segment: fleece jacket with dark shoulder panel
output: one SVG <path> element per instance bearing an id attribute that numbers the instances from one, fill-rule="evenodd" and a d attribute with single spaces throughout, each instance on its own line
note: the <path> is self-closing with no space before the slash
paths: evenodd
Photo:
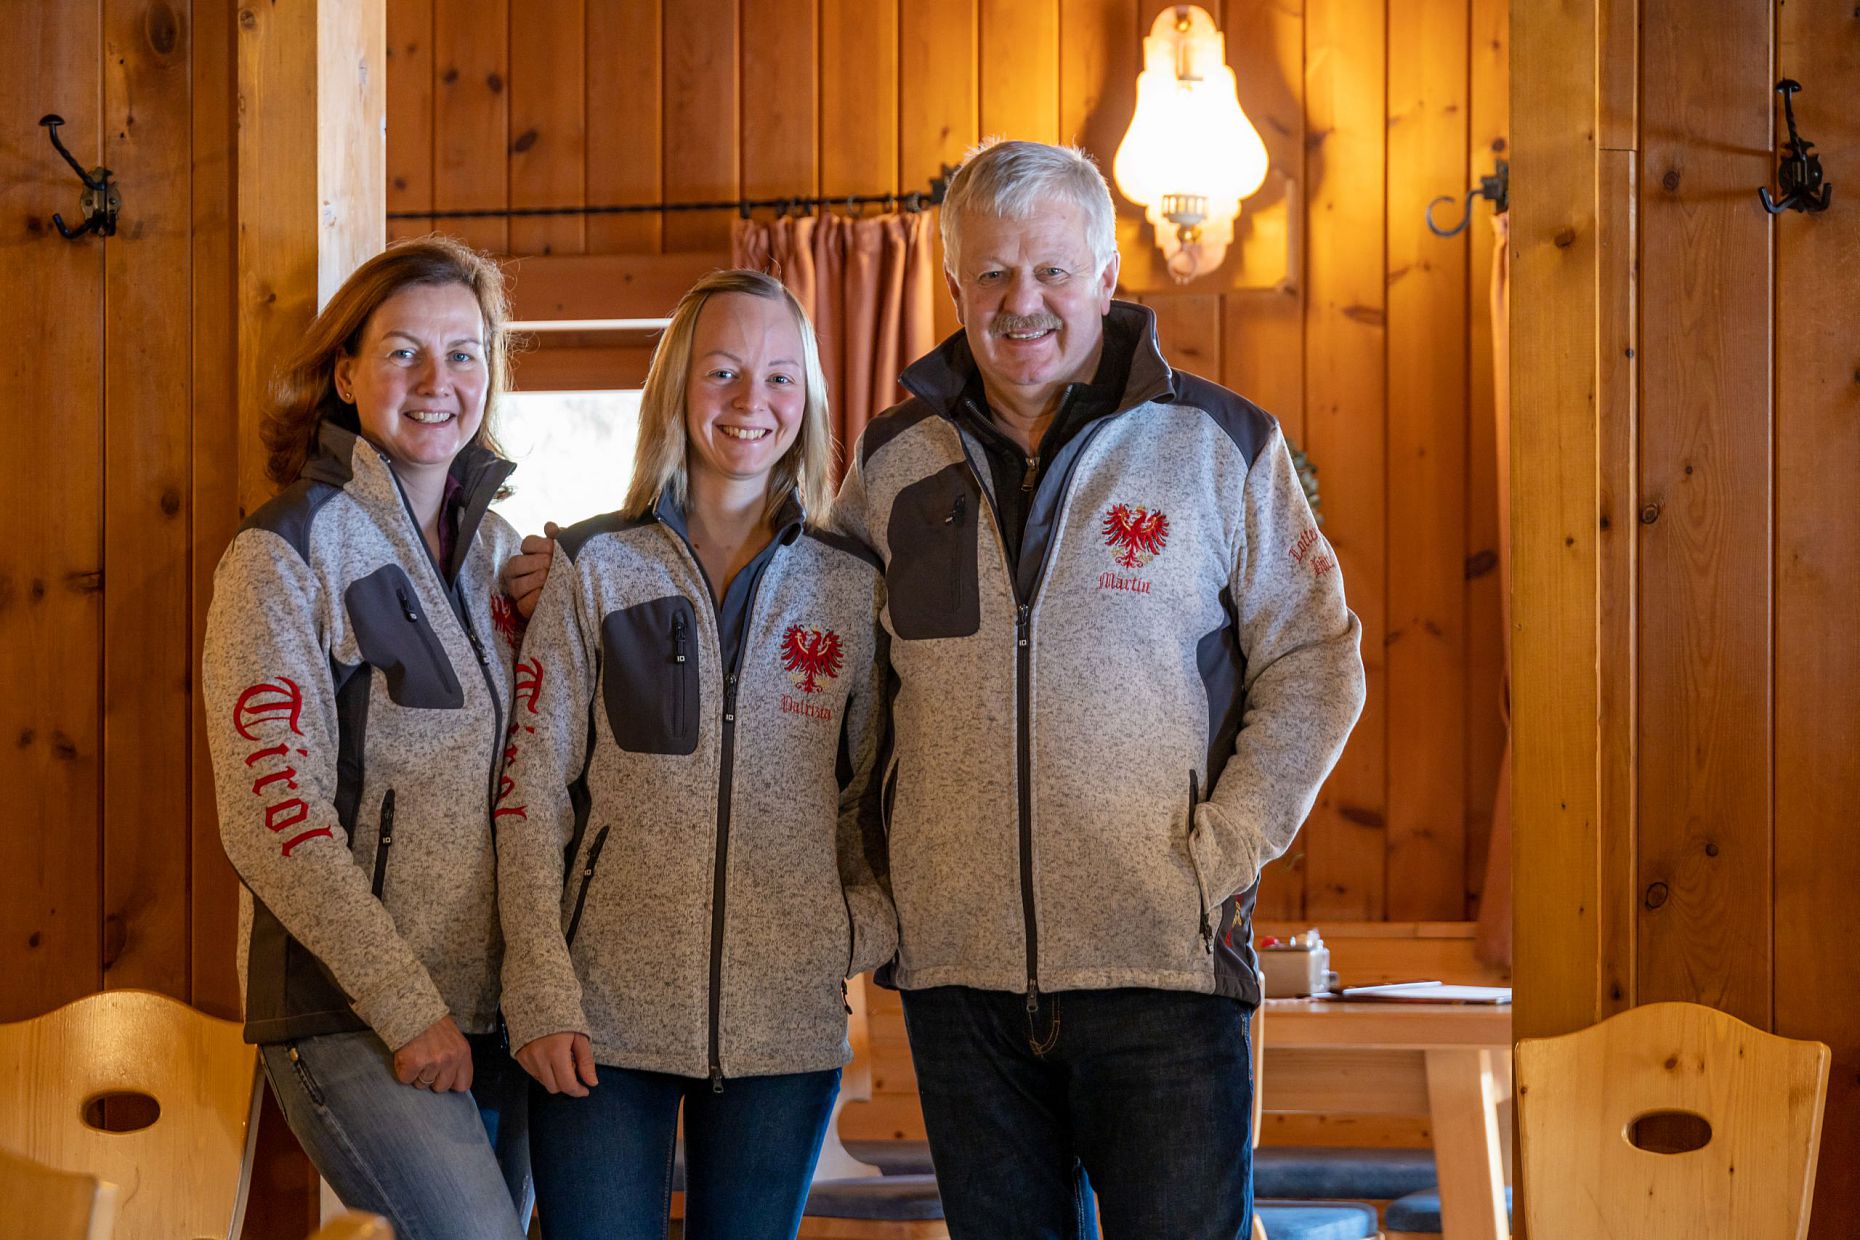
<path id="1" fill-rule="evenodd" d="M 844 979 L 888 961 L 896 949 L 895 915 L 884 883 L 881 827 L 868 789 L 880 760 L 885 714 L 882 639 L 875 624 L 884 586 L 869 553 L 840 536 L 808 527 L 791 499 L 768 546 L 732 580 L 719 604 L 688 543 L 680 511 L 667 500 L 646 520 L 599 517 L 563 532 L 518 663 L 507 793 L 499 806 L 500 905 L 506 938 L 503 1007 L 513 1048 L 558 1031 L 590 1035 L 596 1063 L 710 1079 L 832 1069 L 848 1060 Z"/>
<path id="2" fill-rule="evenodd" d="M 902 383 L 914 395 L 867 426 L 835 510 L 842 527 L 881 558 L 888 592 L 882 623 L 892 642 L 894 747 L 880 788 L 902 945 L 890 980 L 905 989 L 955 985 L 1029 993 L 1137 986 L 1218 993 L 1256 1004 L 1259 994 L 1249 927 L 1260 867 L 1288 848 L 1359 715 L 1365 694 L 1358 621 L 1346 606 L 1338 562 L 1311 514 L 1277 422 L 1240 396 L 1164 363 L 1147 308 L 1114 301 L 1104 347 L 1126 349 L 1124 390 L 1086 420 L 1034 477 L 1017 557 L 1007 555 L 975 405 L 975 362 L 961 333 L 909 368 Z M 1091 395 L 1081 383 L 1065 392 L 1068 403 Z"/>
<path id="3" fill-rule="evenodd" d="M 386 457 L 351 430 L 325 421 L 319 448 L 299 479 L 246 521 L 217 567 L 203 658 L 203 682 L 223 845 L 244 885 L 240 955 L 248 1041 L 267 1042 L 371 1028 L 395 1050 L 450 1013 L 467 1033 L 494 1030 L 501 940 L 496 916 L 492 817 L 517 623 L 497 573 L 519 542 L 510 526 L 486 508 L 512 468 L 486 451 L 468 447 L 452 465 L 457 536 L 444 565 L 431 556 Z"/>

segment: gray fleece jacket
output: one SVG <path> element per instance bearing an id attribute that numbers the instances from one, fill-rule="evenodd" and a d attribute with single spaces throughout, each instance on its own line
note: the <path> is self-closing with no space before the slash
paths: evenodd
<path id="1" fill-rule="evenodd" d="M 589 1034 L 597 1063 L 711 1079 L 832 1069 L 848 1061 L 843 980 L 889 959 L 896 949 L 895 915 L 883 883 L 882 840 L 870 785 L 885 718 L 876 617 L 883 585 L 868 553 L 839 536 L 810 528 L 790 501 L 773 542 L 735 577 L 720 606 L 688 544 L 677 507 L 664 501 L 652 519 L 596 518 L 564 531 L 518 663 L 506 794 L 499 806 L 500 903 L 506 940 L 503 1005 L 513 1048 L 563 1030 Z"/>
<path id="2" fill-rule="evenodd" d="M 1364 701 L 1359 622 L 1346 607 L 1336 559 L 1313 521 L 1276 421 L 1241 397 L 1164 363 L 1147 308 L 1117 301 L 1107 321 L 1106 348 L 1128 348 L 1122 394 L 1084 425 L 1038 474 L 1015 572 L 1003 548 L 992 478 L 977 432 L 987 414 L 972 403 L 975 364 L 961 333 L 912 366 L 901 381 L 914 396 L 866 428 L 836 509 L 844 529 L 880 555 L 887 587 L 895 746 L 881 781 L 891 884 L 902 932 L 893 980 L 904 989 L 955 984 L 1028 993 L 1134 986 L 1218 993 L 1258 1002 L 1249 924 L 1260 866 L 1286 849 L 1338 755 Z"/>
<path id="3" fill-rule="evenodd" d="M 396 1050 L 449 1012 L 468 1033 L 495 1029 L 499 951 L 491 817 L 516 627 L 514 612 L 498 584 L 498 568 L 517 548 L 516 532 L 486 508 L 512 466 L 472 447 L 453 463 L 458 535 L 448 564 L 431 557 L 385 456 L 352 431 L 325 421 L 319 448 L 297 481 L 247 519 L 219 563 L 202 659 L 223 846 L 245 886 L 240 949 L 248 1041 L 269 1042 L 369 1027 Z"/>

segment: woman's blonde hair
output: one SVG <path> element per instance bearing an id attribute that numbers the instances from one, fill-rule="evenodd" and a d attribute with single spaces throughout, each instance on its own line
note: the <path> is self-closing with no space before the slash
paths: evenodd
<path id="1" fill-rule="evenodd" d="M 430 236 L 396 242 L 355 269 L 318 315 L 295 350 L 285 360 L 273 385 L 272 403 L 264 415 L 260 436 L 269 452 L 267 475 L 281 488 L 292 483 L 315 448 L 321 423 L 331 415 L 352 423 L 354 410 L 338 398 L 333 375 L 338 359 L 356 354 L 369 319 L 384 302 L 409 287 L 457 284 L 468 288 L 476 297 L 484 322 L 488 381 L 484 416 L 474 442 L 498 455 L 503 454 L 491 430 L 493 412 L 509 381 L 508 303 L 502 271 L 491 258 L 451 238 Z"/>
<path id="2" fill-rule="evenodd" d="M 826 521 L 832 498 L 832 464 L 834 452 L 825 379 L 812 326 L 801 305 L 779 281 L 758 271 L 738 269 L 712 272 L 699 280 L 680 300 L 654 353 L 642 395 L 635 466 L 621 514 L 636 520 L 650 515 L 661 493 L 668 493 L 682 509 L 687 503 L 689 437 L 686 424 L 687 384 L 697 321 L 707 302 L 715 295 L 738 293 L 786 303 L 793 316 L 802 342 L 805 400 L 801 426 L 794 442 L 770 472 L 767 516 L 773 518 L 791 489 L 797 491 L 809 521 L 817 525 Z"/>

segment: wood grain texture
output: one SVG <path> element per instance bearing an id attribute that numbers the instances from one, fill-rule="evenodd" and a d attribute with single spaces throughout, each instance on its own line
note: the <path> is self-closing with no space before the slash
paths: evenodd
<path id="1" fill-rule="evenodd" d="M 734 0 L 684 0 L 676 6 L 676 18 L 668 11 L 663 32 L 664 64 L 662 81 L 664 153 L 663 189 L 668 201 L 730 200 L 739 197 L 739 94 L 742 89 L 737 6 Z M 692 212 L 668 214 L 662 227 L 667 252 L 728 249 L 731 217 L 728 212 Z"/>
<path id="2" fill-rule="evenodd" d="M 980 121 L 983 135 L 1054 143 L 1060 140 L 1059 109 L 1059 0 L 979 0 L 979 39 Z"/>
<path id="3" fill-rule="evenodd" d="M 601 204 L 648 203 L 663 201 L 661 8 L 654 0 L 637 0 L 624 4 L 591 4 L 586 15 L 587 44 L 586 99 L 587 130 L 586 189 L 590 201 Z M 592 253 L 636 252 L 653 253 L 660 249 L 663 227 L 659 214 L 591 216 L 586 225 L 587 249 Z"/>
<path id="4" fill-rule="evenodd" d="M 189 462 L 190 573 L 189 651 L 190 719 L 189 803 L 191 822 L 189 884 L 191 961 L 189 1003 L 212 1016 L 237 1018 L 241 999 L 233 950 L 238 931 L 238 881 L 220 843 L 214 779 L 203 702 L 194 673 L 203 644 L 215 566 L 239 525 L 239 465 L 242 454 L 256 454 L 260 445 L 239 442 L 233 159 L 235 140 L 234 54 L 235 0 L 195 0 L 193 11 L 192 219 Z"/>
<path id="5" fill-rule="evenodd" d="M 123 183 L 138 185 L 137 206 L 104 249 L 104 621 L 103 636 L 104 984 L 147 988 L 184 999 L 189 991 L 188 892 L 188 728 L 190 706 L 188 452 L 190 358 L 191 84 L 187 14 L 162 1 L 107 0 L 104 9 L 104 161 Z"/>
<path id="6" fill-rule="evenodd" d="M 1561 7 L 1521 6 L 1513 12 L 1513 42 L 1536 50 L 1513 65 L 1511 478 L 1513 567 L 1512 651 L 1514 873 L 1533 877 L 1514 883 L 1515 1026 L 1520 1035 L 1538 1036 L 1585 1027 L 1597 1018 L 1599 843 L 1597 833 L 1596 687 L 1586 670 L 1596 666 L 1596 452 L 1593 399 L 1597 329 L 1596 166 L 1592 127 L 1597 48 L 1592 8 L 1574 2 Z"/>
<path id="7" fill-rule="evenodd" d="M 1776 308 L 1775 817 L 1775 1033 L 1821 1040 L 1833 1050 L 1810 1240 L 1836 1240 L 1860 1207 L 1860 1017 L 1851 997 L 1860 968 L 1860 943 L 1842 931 L 1860 881 L 1860 850 L 1852 846 L 1852 824 L 1860 818 L 1860 695 L 1860 650 L 1849 629 L 1860 608 L 1860 512 L 1852 501 L 1853 479 L 1860 475 L 1860 362 L 1851 345 L 1852 273 L 1860 262 L 1860 215 L 1831 211 L 1817 216 L 1786 216 L 1776 225 Z M 1860 167 L 1860 119 L 1824 95 L 1834 84 L 1860 81 L 1860 41 L 1827 33 L 1852 21 L 1848 7 L 1819 0 L 1781 9 L 1779 74 L 1804 82 L 1797 122 L 1830 167 Z"/>
<path id="8" fill-rule="evenodd" d="M 899 107 L 900 181 L 913 190 L 945 165 L 959 165 L 964 154 L 980 139 L 978 23 L 974 0 L 955 3 L 900 5 Z M 940 341 L 958 328 L 953 301 L 940 289 L 935 299 L 936 335 Z M 939 270 L 944 259 L 939 227 L 935 252 Z"/>
<path id="9" fill-rule="evenodd" d="M 743 195 L 750 198 L 803 197 L 820 192 L 823 95 L 829 85 L 821 70 L 823 36 L 820 0 L 773 0 L 763 4 L 745 5 L 742 11 L 743 46 L 752 51 L 754 71 L 745 78 L 741 101 L 741 174 Z M 861 82 L 864 76 L 855 62 L 840 66 L 851 82 Z M 835 20 L 846 15 L 836 6 L 828 6 Z M 885 108 L 867 107 L 870 115 L 884 116 Z M 834 42 L 833 46 L 843 55 L 847 49 Z"/>
<path id="10" fill-rule="evenodd" d="M 386 40 L 388 60 L 386 149 L 387 171 L 387 202 L 389 211 L 432 209 L 433 203 L 434 127 L 433 0 L 395 0 L 386 7 Z M 389 221 L 388 232 L 390 239 L 423 235 L 433 230 L 434 222 L 426 220 Z"/>
<path id="11" fill-rule="evenodd" d="M 1505 377 L 1495 378 L 1493 324 L 1489 302 L 1494 254 L 1493 235 L 1483 222 L 1473 228 L 1468 261 L 1468 420 L 1465 495 L 1465 604 L 1466 830 L 1468 890 L 1478 896 L 1483 888 L 1499 770 L 1505 747 L 1504 701 L 1505 655 L 1499 562 L 1501 550 L 1495 403 L 1497 386 Z M 1498 160 L 1509 160 L 1510 84 L 1509 3 L 1505 0 L 1471 0 L 1469 18 L 1469 132 L 1467 186 L 1493 171 Z M 1489 210 L 1481 203 L 1479 215 L 1486 218 Z"/>
<path id="12" fill-rule="evenodd" d="M 1388 679 L 1386 650 L 1386 306 L 1384 282 L 1385 46 L 1384 13 L 1340 0 L 1310 0 L 1306 7 L 1306 105 L 1309 136 L 1304 170 L 1310 211 L 1308 232 L 1305 373 L 1307 447 L 1322 469 L 1327 537 L 1337 552 L 1347 597 L 1362 623 L 1367 702 L 1353 735 L 1305 827 L 1307 917 L 1379 919 L 1386 909 Z"/>
<path id="13" fill-rule="evenodd" d="M 433 0 L 434 136 L 433 196 L 436 210 L 503 208 L 509 206 L 508 163 L 504 155 L 509 137 L 509 0 Z M 479 248 L 502 254 L 509 250 L 509 228 L 505 219 L 438 219 L 433 230 L 458 237 Z"/>
<path id="14" fill-rule="evenodd" d="M 1640 526 L 1639 575 L 1637 880 L 1643 891 L 1638 940 L 1638 1000 L 1682 999 L 1712 1004 L 1765 1028 L 1771 1017 L 1771 520 L 1772 510 L 1770 322 L 1751 308 L 1766 304 L 1772 288 L 1770 225 L 1751 191 L 1770 176 L 1771 86 L 1768 57 L 1751 50 L 1771 45 L 1768 9 L 1698 9 L 1668 0 L 1643 0 L 1642 173 L 1639 182 L 1642 302 L 1661 308 L 1642 322 L 1639 497 L 1657 518 Z"/>
<path id="15" fill-rule="evenodd" d="M 900 188 L 899 153 L 896 100 L 899 88 L 898 5 L 892 0 L 823 0 L 821 13 L 820 106 L 820 192 L 825 196 L 885 193 Z"/>
<path id="16" fill-rule="evenodd" d="M 1221 369 L 1222 326 L 1221 317 L 1222 298 L 1217 294 L 1182 294 L 1151 294 L 1142 300 L 1156 315 L 1158 336 L 1166 360 L 1172 368 L 1212 379 Z"/>
<path id="17" fill-rule="evenodd" d="M 1388 775 L 1387 913 L 1391 918 L 1451 920 L 1466 916 L 1464 547 L 1468 356 L 1467 233 L 1444 240 L 1417 226 L 1433 196 L 1455 190 L 1467 164 L 1468 65 L 1466 0 L 1425 0 L 1391 8 L 1388 34 L 1387 261 L 1388 355 L 1387 559 L 1389 564 L 1387 621 Z"/>
<path id="18" fill-rule="evenodd" d="M 510 24 L 509 200 L 512 206 L 572 206 L 585 204 L 585 167 L 587 158 L 585 66 L 586 56 L 584 0 L 526 0 Z M 509 232 L 509 250 L 516 254 L 578 253 L 585 248 L 585 220 L 577 215 L 512 219 Z"/>
<path id="19" fill-rule="evenodd" d="M 67 244 L 55 232 L 49 215 L 78 219 L 76 180 L 33 122 L 53 105 L 64 118 L 61 139 L 87 167 L 103 162 L 100 10 L 95 5 L 72 11 L 45 1 L 25 6 L 11 26 L 12 62 L 0 83 L 7 114 L 26 122 L 7 126 L 0 144 L 10 174 L 0 180 L 0 267 L 6 271 L 7 296 L 0 298 L 0 327 L 12 340 L 41 342 L 0 357 L 0 373 L 21 415 L 10 420 L 18 459 L 51 468 L 34 487 L 33 502 L 10 504 L 0 556 L 0 679 L 10 688 L 0 709 L 0 777 L 15 796 L 16 828 L 0 833 L 0 863 L 15 885 L 0 905 L 0 1020 L 31 1016 L 98 987 L 101 981 L 101 717 L 102 554 L 103 250 L 95 238 Z M 48 330 L 46 315 L 55 315 L 59 330 Z"/>

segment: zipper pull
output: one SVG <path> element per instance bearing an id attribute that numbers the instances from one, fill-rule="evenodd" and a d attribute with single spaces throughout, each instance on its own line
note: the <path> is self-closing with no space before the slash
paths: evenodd
<path id="1" fill-rule="evenodd" d="M 682 614 L 675 614 L 673 628 L 675 663 L 682 665 L 687 662 L 686 639 L 686 628 Z"/>
<path id="2" fill-rule="evenodd" d="M 1030 1018 L 1037 1016 L 1038 996 L 1037 982 L 1029 977 L 1025 1000 L 1026 1010 Z"/>
<path id="3" fill-rule="evenodd" d="M 724 1081 L 720 1066 L 713 1064 L 710 1069 L 709 1080 L 713 1094 L 720 1095 L 724 1092 Z"/>
<path id="4" fill-rule="evenodd" d="M 734 709 L 736 697 L 736 687 L 737 679 L 735 671 L 731 671 L 726 675 L 725 722 L 734 723 Z"/>
<path id="5" fill-rule="evenodd" d="M 950 513 L 945 519 L 944 523 L 960 527 L 963 522 L 966 503 L 966 493 L 959 493 L 956 497 Z"/>
<path id="6" fill-rule="evenodd" d="M 406 620 L 412 623 L 418 623 L 418 616 L 413 608 L 411 601 L 405 589 L 397 586 L 396 594 Z"/>
<path id="7" fill-rule="evenodd" d="M 1027 647 L 1029 643 L 1028 633 L 1030 614 L 1030 610 L 1027 604 L 1023 603 L 1018 605 L 1016 619 L 1017 643 L 1018 647 Z"/>
<path id="8" fill-rule="evenodd" d="M 1034 456 L 1025 457 L 1025 471 L 1021 484 L 1022 491 L 1030 493 L 1036 490 L 1038 465 L 1038 458 Z"/>

